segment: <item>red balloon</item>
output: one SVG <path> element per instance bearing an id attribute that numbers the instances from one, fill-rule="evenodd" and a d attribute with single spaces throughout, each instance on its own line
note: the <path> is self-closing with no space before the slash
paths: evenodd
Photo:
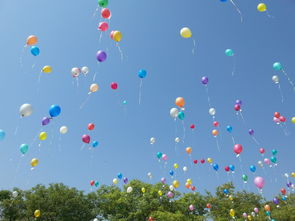
<path id="1" fill-rule="evenodd" d="M 280 116 L 279 119 L 281 122 L 285 122 L 286 120 L 287 119 L 283 116 Z"/>
<path id="2" fill-rule="evenodd" d="M 194 187 L 193 185 L 191 188 L 192 191 L 195 191 L 196 189 L 195 185 Z"/>
<path id="3" fill-rule="evenodd" d="M 199 161 L 203 164 L 206 162 L 204 161 L 206 160 L 202 159 Z"/>
<path id="4" fill-rule="evenodd" d="M 226 172 L 229 172 L 230 170 L 229 166 L 227 166 L 224 168 Z"/>
<path id="5" fill-rule="evenodd" d="M 116 90 L 118 88 L 118 84 L 116 82 L 112 82 L 111 84 L 111 88 L 114 90 Z"/>
<path id="6" fill-rule="evenodd" d="M 214 121 L 213 124 L 214 127 L 218 127 L 219 126 L 219 122 L 218 121 Z"/>
<path id="7" fill-rule="evenodd" d="M 239 155 L 243 150 L 243 148 L 241 144 L 235 144 L 233 149 L 236 154 Z"/>
<path id="8" fill-rule="evenodd" d="M 279 118 L 280 117 L 280 113 L 279 112 L 275 112 L 274 115 L 274 117 Z"/>
<path id="9" fill-rule="evenodd" d="M 85 143 L 89 144 L 90 142 L 90 136 L 85 134 L 82 136 L 82 141 Z"/>
<path id="10" fill-rule="evenodd" d="M 153 217 L 149 217 L 148 221 L 154 221 Z"/>
<path id="11" fill-rule="evenodd" d="M 282 195 L 285 195 L 286 194 L 286 190 L 287 189 L 283 188 L 281 190 Z"/>
<path id="12" fill-rule="evenodd" d="M 92 181 L 91 179 L 90 184 L 92 187 L 95 183 L 95 181 L 93 180 Z"/>
<path id="13" fill-rule="evenodd" d="M 195 125 L 193 124 L 191 124 L 190 127 L 191 129 L 195 129 Z"/>
<path id="14" fill-rule="evenodd" d="M 241 110 L 241 106 L 239 104 L 235 104 L 234 108 L 236 111 L 240 111 Z"/>
<path id="15" fill-rule="evenodd" d="M 93 130 L 95 127 L 96 126 L 92 123 L 89 123 L 88 126 L 88 130 Z"/>
<path id="16" fill-rule="evenodd" d="M 260 148 L 259 151 L 262 155 L 263 154 L 265 153 L 265 149 L 264 148 Z"/>
<path id="17" fill-rule="evenodd" d="M 198 160 L 195 160 L 193 161 L 195 165 L 196 164 L 198 163 Z"/>
<path id="18" fill-rule="evenodd" d="M 101 11 L 101 16 L 106 19 L 109 19 L 111 17 L 111 13 L 109 9 L 107 8 L 103 8 Z"/>
<path id="19" fill-rule="evenodd" d="M 209 210 L 211 208 L 211 204 L 209 203 L 208 202 L 206 206 Z"/>

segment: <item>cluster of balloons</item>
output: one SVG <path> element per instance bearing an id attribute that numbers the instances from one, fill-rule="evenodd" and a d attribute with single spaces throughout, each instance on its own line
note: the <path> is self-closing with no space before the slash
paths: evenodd
<path id="1" fill-rule="evenodd" d="M 237 111 L 241 111 L 242 101 L 238 99 L 238 101 L 237 99 L 234 106 L 234 110 Z"/>
<path id="2" fill-rule="evenodd" d="M 275 112 L 274 115 L 273 120 L 276 124 L 285 123 L 286 122 L 286 118 L 278 112 Z"/>
<path id="3" fill-rule="evenodd" d="M 91 180 L 90 182 L 90 186 L 93 186 L 98 187 L 100 185 L 99 181 Z"/>
<path id="4" fill-rule="evenodd" d="M 49 113 L 50 117 L 43 117 L 41 122 L 42 126 L 48 125 L 53 118 L 59 116 L 61 112 L 61 107 L 57 105 L 53 104 L 54 105 L 51 105 L 49 109 Z"/>
<path id="5" fill-rule="evenodd" d="M 83 136 L 82 134 L 82 142 L 87 143 L 85 144 L 89 144 L 91 140 L 91 138 L 88 134 L 84 134 Z M 95 126 L 95 124 L 93 123 L 89 123 L 87 127 L 88 130 L 90 131 L 94 130 Z M 99 144 L 99 142 L 95 140 L 95 141 L 92 142 L 92 147 L 94 148 L 98 146 Z"/>
<path id="6" fill-rule="evenodd" d="M 77 78 L 75 77 L 79 77 L 81 73 L 85 76 L 89 73 L 89 68 L 86 66 L 81 67 L 83 68 L 73 67 L 71 70 L 72 77 Z"/>
<path id="7" fill-rule="evenodd" d="M 117 184 L 119 180 L 122 180 L 124 184 L 126 184 L 130 181 L 129 180 L 127 177 L 123 177 L 123 174 L 122 173 L 118 173 L 117 176 L 117 178 L 114 178 L 112 182 L 113 182 L 114 186 L 115 185 Z"/>
<path id="8" fill-rule="evenodd" d="M 26 46 L 31 46 L 30 51 L 33 56 L 38 56 L 40 53 L 40 49 L 36 46 L 34 46 L 38 43 L 38 39 L 35 35 L 32 35 L 28 36 L 28 37 L 26 41 Z"/>

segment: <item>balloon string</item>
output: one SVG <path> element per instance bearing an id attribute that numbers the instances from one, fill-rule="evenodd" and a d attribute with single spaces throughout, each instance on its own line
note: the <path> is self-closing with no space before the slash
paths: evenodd
<path id="1" fill-rule="evenodd" d="M 193 41 L 193 45 L 192 54 L 195 55 L 196 47 L 196 42 L 194 38 Z"/>
<path id="2" fill-rule="evenodd" d="M 231 135 L 232 141 L 235 146 L 235 143 L 236 145 L 235 140 L 233 136 L 234 135 Z"/>
<path id="3" fill-rule="evenodd" d="M 141 98 L 142 94 L 141 89 L 142 91 L 142 86 L 143 82 L 141 78 L 139 88 L 139 106 L 141 103 Z"/>
<path id="4" fill-rule="evenodd" d="M 99 8 L 98 5 L 94 12 L 92 16 L 93 19 L 96 15 L 98 11 Z"/>
<path id="5" fill-rule="evenodd" d="M 81 109 L 85 106 L 88 101 L 90 97 L 89 94 L 88 96 L 85 100 L 80 106 L 80 110 Z"/>
<path id="6" fill-rule="evenodd" d="M 254 136 L 251 136 L 254 142 L 258 145 L 260 145 L 260 144 Z"/>
<path id="7" fill-rule="evenodd" d="M 123 52 L 120 46 L 119 47 L 119 43 L 116 43 L 116 47 L 118 48 L 120 54 L 121 60 L 122 62 L 123 60 L 123 56 L 124 58 Z"/>
<path id="8" fill-rule="evenodd" d="M 183 129 L 183 144 L 184 142 L 184 141 L 186 137 L 186 130 L 184 122 L 184 120 L 182 121 Z"/>
<path id="9" fill-rule="evenodd" d="M 211 100 L 210 99 L 208 86 L 207 85 L 205 86 L 206 88 L 207 97 L 209 108 L 211 108 Z"/>
<path id="10" fill-rule="evenodd" d="M 284 99 L 283 95 L 280 84 L 278 84 L 278 88 L 281 96 L 281 102 L 284 103 Z"/>
<path id="11" fill-rule="evenodd" d="M 235 74 L 236 68 L 236 58 L 234 55 L 233 61 L 233 65 L 232 76 L 236 75 Z"/>
<path id="12" fill-rule="evenodd" d="M 93 77 L 93 81 L 97 80 L 96 79 L 97 72 L 96 71 Z"/>
<path id="13" fill-rule="evenodd" d="M 294 91 L 295 91 L 295 86 L 293 82 L 289 76 L 288 73 L 283 70 L 282 71 L 287 78 L 291 86 L 292 86 Z"/>
<path id="14" fill-rule="evenodd" d="M 99 43 L 101 43 L 102 37 L 102 33 L 101 31 L 99 39 Z"/>
<path id="15" fill-rule="evenodd" d="M 230 1 L 235 8 L 238 13 L 239 13 L 241 21 L 242 24 L 243 21 L 243 17 L 241 12 L 237 5 L 235 4 L 233 0 L 230 0 Z"/>
<path id="16" fill-rule="evenodd" d="M 246 123 L 242 113 L 242 111 L 239 112 L 241 117 L 244 124 Z"/>
<path id="17" fill-rule="evenodd" d="M 220 153 L 220 150 L 221 152 L 220 147 L 217 137 L 215 137 L 216 141 L 217 148 Z"/>

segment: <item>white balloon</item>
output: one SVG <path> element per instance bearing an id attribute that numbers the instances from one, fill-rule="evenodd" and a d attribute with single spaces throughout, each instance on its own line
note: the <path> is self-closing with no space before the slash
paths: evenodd
<path id="1" fill-rule="evenodd" d="M 185 165 L 183 168 L 184 173 L 185 172 L 189 170 L 188 169 Z"/>
<path id="2" fill-rule="evenodd" d="M 170 191 L 174 191 L 174 189 L 173 185 L 170 185 L 169 187 Z"/>
<path id="3" fill-rule="evenodd" d="M 263 165 L 262 161 L 258 161 L 258 165 L 261 167 L 263 167 Z"/>
<path id="4" fill-rule="evenodd" d="M 280 76 L 275 75 L 273 76 L 272 77 L 272 81 L 276 84 L 278 84 L 280 80 L 279 77 Z"/>
<path id="5" fill-rule="evenodd" d="M 290 174 L 286 173 L 283 175 L 287 178 L 290 176 L 288 175 Z"/>
<path id="6" fill-rule="evenodd" d="M 255 212 L 251 212 L 251 214 L 254 218 L 255 216 Z"/>
<path id="7" fill-rule="evenodd" d="M 209 114 L 212 116 L 213 116 L 217 113 L 216 112 L 215 108 L 210 108 L 209 110 Z"/>
<path id="8" fill-rule="evenodd" d="M 150 144 L 154 144 L 156 142 L 156 138 L 152 137 L 150 139 Z"/>
<path id="9" fill-rule="evenodd" d="M 86 66 L 85 66 L 81 68 L 81 72 L 85 75 L 87 75 L 89 72 L 89 68 Z"/>
<path id="10" fill-rule="evenodd" d="M 177 108 L 171 108 L 170 111 L 170 116 L 173 118 L 177 118 L 178 116 L 179 111 L 178 110 Z"/>
<path id="11" fill-rule="evenodd" d="M 94 219 L 92 220 L 94 221 L 100 221 L 96 218 Z"/>
<path id="12" fill-rule="evenodd" d="M 15 199 L 18 195 L 18 192 L 17 191 L 13 191 L 12 194 L 12 195 Z"/>
<path id="13" fill-rule="evenodd" d="M 76 67 L 74 67 L 71 69 L 71 73 L 73 77 L 78 77 L 81 73 L 81 69 Z"/>
<path id="14" fill-rule="evenodd" d="M 131 193 L 133 190 L 133 189 L 130 185 L 127 189 L 127 193 Z"/>
<path id="15" fill-rule="evenodd" d="M 180 138 L 178 137 L 176 137 L 175 140 L 176 143 L 179 143 L 180 142 Z"/>
<path id="16" fill-rule="evenodd" d="M 152 173 L 150 172 L 148 172 L 147 175 L 149 178 L 152 178 Z"/>
<path id="17" fill-rule="evenodd" d="M 60 126 L 60 133 L 62 134 L 66 134 L 68 132 L 68 128 L 66 126 L 62 126 L 61 128 Z"/>
<path id="18" fill-rule="evenodd" d="M 32 105 L 30 104 L 24 104 L 20 107 L 19 112 L 22 117 L 26 117 L 31 115 L 33 111 Z"/>

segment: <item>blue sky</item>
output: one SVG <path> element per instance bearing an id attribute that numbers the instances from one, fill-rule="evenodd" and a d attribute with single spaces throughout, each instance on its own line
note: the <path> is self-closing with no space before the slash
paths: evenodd
<path id="1" fill-rule="evenodd" d="M 191 178 L 198 191 L 208 190 L 213 191 L 218 184 L 233 180 L 239 190 L 243 189 L 258 192 L 252 181 L 256 174 L 265 178 L 264 196 L 272 197 L 287 183 L 282 174 L 295 171 L 292 161 L 295 151 L 293 147 L 295 127 L 289 120 L 294 116 L 294 92 L 283 73 L 272 70 L 273 62 L 280 61 L 289 75 L 295 79 L 294 47 L 295 32 L 293 28 L 295 3 L 291 0 L 273 2 L 266 1 L 270 17 L 265 13 L 259 13 L 256 8 L 259 1 L 235 1 L 242 12 L 244 21 L 240 23 L 240 16 L 229 2 L 188 0 L 184 2 L 168 1 L 110 1 L 109 7 L 112 12 L 110 30 L 121 30 L 123 38 L 119 45 L 123 53 L 123 61 L 118 48 L 105 32 L 101 37 L 96 25 L 102 20 L 98 14 L 92 16 L 97 7 L 97 1 L 39 1 L 35 0 L 21 1 L 0 1 L 1 53 L 1 70 L 0 89 L 2 103 L 0 111 L 1 127 L 8 135 L 0 144 L 0 187 L 4 189 L 16 186 L 26 189 L 39 183 L 45 184 L 59 182 L 85 190 L 90 191 L 89 181 L 93 179 L 109 185 L 119 172 L 130 179 L 138 178 L 148 182 L 156 182 L 165 176 L 169 184 L 176 178 L 184 185 L 186 179 Z M 185 97 L 185 141 L 175 146 L 175 136 L 183 137 L 183 123 L 170 118 L 169 111 L 174 105 L 175 97 Z M 199 82 L 202 76 L 209 76 L 208 88 L 211 104 L 217 111 L 216 118 L 220 123 L 218 140 L 222 151 L 217 150 L 215 138 L 211 134 L 213 118 L 209 115 L 206 88 Z M 271 157 L 271 149 L 277 149 L 278 167 L 259 169 L 256 162 L 263 159 L 257 150 L 263 146 L 267 152 L 264 157 Z M 41 53 L 38 57 L 33 57 L 27 48 L 23 50 L 26 39 L 31 34 L 38 36 Z M 47 115 L 51 104 L 59 104 L 63 112 L 46 127 L 41 126 L 41 118 Z M 185 150 L 189 146 L 193 147 L 192 159 L 212 158 L 221 167 L 217 174 L 208 163 L 193 165 Z M 70 71 L 72 67 L 88 66 L 91 70 L 88 76 L 79 78 L 79 86 L 73 81 Z M 226 130 L 226 125 L 232 125 L 234 139 L 245 147 L 240 160 L 235 157 L 231 137 Z M 18 109 L 22 103 L 31 103 L 35 112 L 29 118 L 19 119 Z M 87 145 L 82 149 L 81 136 L 86 133 L 101 143 L 98 148 L 89 150 Z M 196 54 L 192 54 L 193 40 L 180 38 L 179 30 L 186 26 L 191 28 L 196 45 Z M 149 75 L 143 80 L 141 105 L 138 103 L 140 79 L 136 76 L 139 69 L 146 69 Z M 287 119 L 286 125 L 281 127 L 273 123 L 272 118 L 275 111 L 282 113 Z M 233 106 L 237 98 L 242 100 L 244 121 L 236 116 Z M 282 104 L 280 92 L 270 79 L 275 74 L 279 74 L 284 100 Z M 109 56 L 105 62 L 98 64 L 95 57 L 97 50 L 105 50 Z M 95 74 L 100 90 L 88 96 L 88 90 Z M 159 151 L 168 155 L 168 164 L 158 162 L 155 155 Z M 23 142 L 30 145 L 29 152 L 22 158 L 18 148 Z M 236 172 L 228 177 L 222 168 L 230 164 L 236 165 Z M 39 82 L 40 71 L 44 65 L 52 65 L 52 74 L 42 74 Z M 172 180 L 168 174 L 174 163 L 178 163 L 180 167 Z M 41 130 L 48 132 L 48 139 L 40 143 L 37 137 Z M 30 160 L 34 157 L 38 158 L 40 162 L 37 168 L 31 172 Z M 255 137 L 261 145 L 256 144 L 247 132 L 251 128 L 255 129 Z M 235 58 L 225 56 L 224 51 L 228 48 L 234 49 Z M 66 135 L 59 135 L 59 128 L 64 125 L 70 129 Z M 248 184 L 243 185 L 241 167 L 249 178 Z M 120 88 L 114 92 L 110 87 L 110 82 L 117 82 Z M 92 121 L 96 126 L 95 131 L 87 132 L 87 126 Z M 257 165 L 257 171 L 254 176 L 248 169 L 251 164 Z M 149 144 L 150 136 L 158 140 L 153 146 Z M 154 178 L 150 181 L 147 177 L 147 172 L 152 172 Z M 197 128 L 192 132 L 189 127 L 193 122 Z M 190 169 L 183 174 L 182 166 L 186 166 Z M 235 62 L 235 76 L 231 74 Z M 84 107 L 79 106 L 89 97 Z M 127 99 L 127 106 L 121 103 Z M 284 129 L 289 135 L 285 136 Z"/>

